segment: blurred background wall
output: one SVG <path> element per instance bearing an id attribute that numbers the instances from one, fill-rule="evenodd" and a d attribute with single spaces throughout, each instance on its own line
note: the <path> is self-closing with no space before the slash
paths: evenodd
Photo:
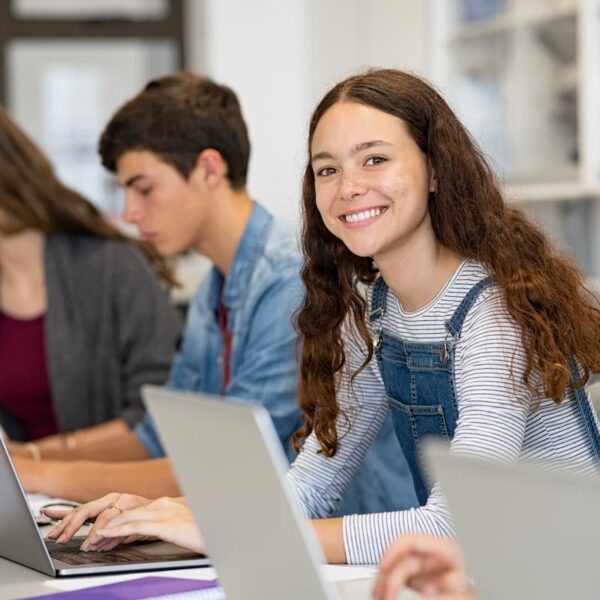
<path id="1" fill-rule="evenodd" d="M 112 178 L 100 168 L 95 150 L 99 132 L 114 110 L 150 78 L 184 66 L 234 87 L 240 97 L 253 143 L 249 183 L 250 192 L 281 219 L 297 224 L 300 181 L 305 161 L 305 141 L 308 118 L 318 98 L 336 81 L 368 66 L 397 67 L 418 72 L 436 83 L 483 146 L 505 184 L 507 197 L 522 204 L 576 258 L 591 277 L 600 274 L 600 243 L 596 234 L 600 221 L 600 144 L 597 140 L 600 127 L 600 4 L 598 0 L 1 0 L 0 5 L 0 95 L 9 110 L 51 156 L 61 176 L 117 219 L 122 197 Z M 180 270 L 192 289 L 204 267 L 200 261 L 184 260 Z"/>

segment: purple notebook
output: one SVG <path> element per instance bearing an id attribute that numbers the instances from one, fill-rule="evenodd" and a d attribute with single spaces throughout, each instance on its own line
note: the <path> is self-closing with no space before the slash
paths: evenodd
<path id="1" fill-rule="evenodd" d="M 141 600 L 163 596 L 173 596 L 177 594 L 187 594 L 209 590 L 216 592 L 219 588 L 217 580 L 197 580 L 169 577 L 150 576 L 142 578 L 65 592 L 61 592 L 35 597 L 35 600 L 49 599 L 56 600 L 62 599 L 69 600 Z M 198 598 L 202 598 L 202 595 L 198 594 Z M 24 600 L 34 600 L 32 598 Z"/>

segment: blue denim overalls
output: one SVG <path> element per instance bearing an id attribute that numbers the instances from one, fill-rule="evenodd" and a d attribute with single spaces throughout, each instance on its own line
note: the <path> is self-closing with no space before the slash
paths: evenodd
<path id="1" fill-rule="evenodd" d="M 493 282 L 493 278 L 487 278 L 475 284 L 465 296 L 451 318 L 445 325 L 447 332 L 445 342 L 407 342 L 385 331 L 381 324 L 385 311 L 388 288 L 381 276 L 373 287 L 370 320 L 375 331 L 375 352 L 384 384 L 396 433 L 412 475 L 419 504 L 424 506 L 430 493 L 430 486 L 421 469 L 419 451 L 420 441 L 426 436 L 436 436 L 451 439 L 454 435 L 458 414 L 454 383 L 455 349 L 466 315 L 483 290 Z M 600 435 L 587 394 L 583 388 L 575 389 L 578 406 L 582 414 L 588 436 L 596 455 L 600 460 Z M 571 360 L 571 373 L 576 375 L 575 362 Z"/>

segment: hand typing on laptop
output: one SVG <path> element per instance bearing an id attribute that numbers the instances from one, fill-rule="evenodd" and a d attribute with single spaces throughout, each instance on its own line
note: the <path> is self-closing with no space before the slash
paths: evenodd
<path id="1" fill-rule="evenodd" d="M 122 543 L 126 543 L 155 537 L 199 553 L 205 553 L 204 543 L 200 535 L 191 512 L 183 498 L 162 498 L 155 500 L 128 494 L 111 493 L 99 499 L 82 505 L 71 511 L 48 509 L 44 512 L 50 517 L 63 519 L 47 536 L 61 543 L 67 543 L 86 522 L 95 521 L 81 547 L 82 551 L 107 551 Z"/>

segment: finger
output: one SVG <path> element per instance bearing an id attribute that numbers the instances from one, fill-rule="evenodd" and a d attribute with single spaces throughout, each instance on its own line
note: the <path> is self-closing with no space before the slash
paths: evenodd
<path id="1" fill-rule="evenodd" d="M 106 552 L 112 550 L 117 546 L 124 543 L 126 538 L 122 537 L 116 538 L 111 538 L 99 537 L 99 542 L 95 545 L 91 545 L 86 549 L 89 551 Z"/>
<path id="2" fill-rule="evenodd" d="M 105 538 L 104 542 L 99 551 L 107 552 L 112 550 L 116 547 L 125 543 L 125 538 L 107 539 Z"/>
<path id="3" fill-rule="evenodd" d="M 151 509 L 145 507 L 141 508 L 135 509 L 125 511 L 121 514 L 112 517 L 105 525 L 102 529 L 112 529 L 127 523 L 130 523 L 142 521 L 150 521 L 157 522 L 172 517 L 172 513 L 168 511 L 151 510 Z"/>
<path id="4" fill-rule="evenodd" d="M 113 514 L 106 511 L 99 518 L 82 545 L 82 549 L 87 550 L 97 550 L 108 542 L 103 533 L 105 529 L 113 529 L 122 525 L 147 520 L 157 521 L 161 518 L 156 511 L 152 513 L 145 509 L 124 511 L 123 513 L 113 517 Z M 132 541 L 139 538 L 141 535 L 131 534 Z M 116 546 L 116 543 L 112 547 Z"/>
<path id="5" fill-rule="evenodd" d="M 74 509 L 64 508 L 43 508 L 42 513 L 46 516 L 52 519 L 62 520 Z"/>
<path id="6" fill-rule="evenodd" d="M 62 521 L 70 513 L 72 509 L 59 509 L 45 508 L 47 509 L 42 509 L 41 513 L 46 516 L 53 521 Z M 55 539 L 60 533 L 60 529 L 57 530 L 60 524 L 59 523 L 45 536 L 50 539 Z"/>
<path id="7" fill-rule="evenodd" d="M 102 539 L 97 533 L 99 529 L 103 528 L 114 518 L 131 508 L 146 504 L 147 499 L 142 497 L 129 494 L 112 494 L 109 502 L 104 504 L 104 508 L 100 514 L 98 514 L 94 524 L 90 529 L 82 546 L 86 549 L 92 548 L 98 545 Z"/>
<path id="8" fill-rule="evenodd" d="M 141 540 L 142 539 L 155 539 L 148 536 L 142 536 L 137 534 L 135 535 L 131 535 L 124 538 L 100 538 L 102 540 L 95 550 L 100 551 L 108 551 L 113 549 L 120 544 L 125 545 L 133 543 Z"/>
<path id="9" fill-rule="evenodd" d="M 98 531 L 104 528 L 115 518 L 121 515 L 123 513 L 115 506 L 108 506 L 103 512 L 98 515 L 94 524 L 90 529 L 82 546 L 88 547 L 95 546 L 101 542 L 104 538 L 98 535 Z"/>
<path id="10" fill-rule="evenodd" d="M 420 559 L 414 556 L 409 557 L 401 559 L 395 566 L 395 568 L 380 573 L 376 581 L 374 589 L 374 596 L 383 600 L 392 600 L 396 598 L 399 591 L 408 586 L 409 580 L 421 571 L 421 563 Z"/>
<path id="11" fill-rule="evenodd" d="M 382 559 L 379 569 L 384 572 L 394 569 L 397 565 L 410 556 L 419 556 L 424 560 L 421 566 L 423 573 L 450 571 L 462 569 L 462 560 L 456 544 L 453 540 L 423 536 L 404 536 L 391 546 Z"/>
<path id="12" fill-rule="evenodd" d="M 101 513 L 103 505 L 98 504 L 94 503 L 87 504 L 75 510 L 62 521 L 64 525 L 57 539 L 57 542 L 62 543 L 66 543 L 80 530 L 82 526 L 95 520 L 96 520 Z"/>
<path id="13" fill-rule="evenodd" d="M 418 537 L 408 534 L 397 539 L 386 551 L 379 565 L 379 569 L 381 572 L 385 572 L 393 568 L 407 558 L 415 554 L 418 544 Z"/>
<path id="14" fill-rule="evenodd" d="M 162 537 L 161 533 L 164 528 L 162 523 L 154 521 L 136 521 L 132 522 L 128 522 L 114 527 L 97 532 L 104 537 L 109 538 L 125 537 L 134 535 L 139 536 L 151 536 Z"/>
<path id="15" fill-rule="evenodd" d="M 59 543 L 67 543 L 87 521 L 98 516 L 119 494 L 108 494 L 107 496 L 80 506 L 69 513 L 51 532 Z"/>
<path id="16" fill-rule="evenodd" d="M 161 518 L 158 511 L 150 511 L 146 508 L 149 505 L 145 505 L 141 508 L 126 510 L 114 515 L 115 507 L 109 508 L 102 513 L 99 517 L 82 545 L 82 549 L 87 550 L 93 550 L 98 548 L 106 543 L 106 537 L 100 532 L 126 523 L 149 519 L 152 520 L 157 520 Z"/>
<path id="17" fill-rule="evenodd" d="M 58 524 L 54 526 L 47 535 L 50 539 L 56 539 L 62 534 L 64 530 L 68 525 L 73 515 L 74 510 L 70 510 L 63 516 Z M 52 512 L 47 512 L 45 509 L 43 513 L 52 518 Z"/>

